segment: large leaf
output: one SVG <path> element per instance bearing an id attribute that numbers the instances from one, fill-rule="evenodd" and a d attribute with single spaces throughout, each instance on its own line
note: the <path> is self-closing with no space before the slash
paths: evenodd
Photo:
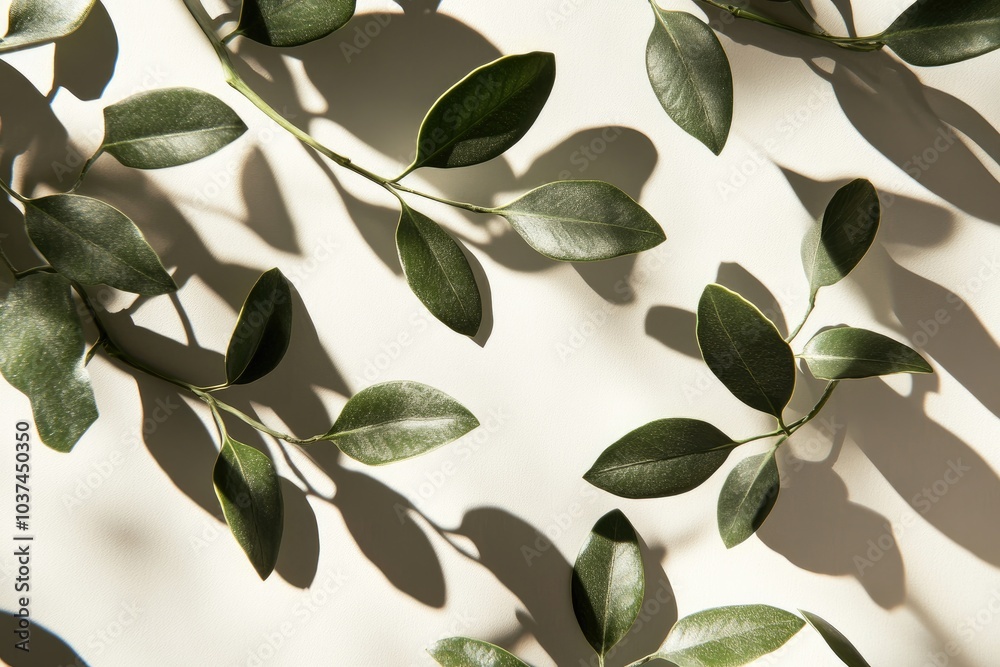
<path id="1" fill-rule="evenodd" d="M 228 384 L 244 384 L 252 382 L 268 374 L 279 364 L 287 349 L 291 335 L 292 319 L 292 304 L 289 283 L 276 267 L 262 274 L 249 293 L 243 305 L 226 353 L 226 371 Z"/>
<path id="2" fill-rule="evenodd" d="M 732 439 L 711 424 L 693 419 L 674 418 L 654 421 L 631 432 L 607 448 L 583 478 L 597 487 L 621 497 L 632 498 L 652 498 L 676 495 L 692 490 L 710 478 L 723 464 L 735 445 Z"/>
<path id="3" fill-rule="evenodd" d="M 1000 0 L 918 0 L 899 17 L 880 37 L 903 60 L 916 66 L 939 66 L 967 60 L 1000 48 Z"/>
<path id="4" fill-rule="evenodd" d="M 697 336 L 704 360 L 713 372 L 738 399 L 753 408 L 773 415 L 779 419 L 793 392 L 795 380 L 795 366 L 793 353 L 772 322 L 757 308 L 738 294 L 714 283 L 705 288 L 699 304 L 697 318 Z"/>
<path id="5" fill-rule="evenodd" d="M 283 502 L 279 479 L 269 458 L 258 450 L 224 435 L 224 442 L 213 472 L 214 486 L 228 524 L 237 541 L 245 552 L 261 578 L 266 579 L 272 571 L 277 559 L 283 528 Z"/>
<path id="6" fill-rule="evenodd" d="M 396 233 L 396 243 L 401 263 L 408 283 L 413 291 L 433 315 L 457 332 L 469 336 L 474 336 L 479 330 L 482 318 L 482 301 L 476 280 L 465 254 L 454 239 L 435 222 L 421 213 L 402 203 L 402 210 Z"/>
<path id="7" fill-rule="evenodd" d="M 847 667 L 871 667 L 865 659 L 849 640 L 838 629 L 822 618 L 812 613 L 799 610 L 805 619 L 822 637 L 834 652 Z"/>
<path id="8" fill-rule="evenodd" d="M 686 12 L 664 10 L 654 5 L 655 24 L 647 44 L 646 59 L 648 76 L 654 92 L 666 112 L 681 128 L 704 144 L 718 156 L 726 144 L 733 117 L 733 83 L 731 69 L 725 52 L 715 33 L 708 25 Z"/>
<path id="9" fill-rule="evenodd" d="M 761 526 L 776 502 L 780 486 L 779 472 L 773 452 L 750 457 L 737 464 L 728 477 L 720 493 L 717 512 L 720 535 L 727 548 L 731 548 L 745 541 Z"/>
<path id="10" fill-rule="evenodd" d="M 823 331 L 812 338 L 806 345 L 800 357 L 804 359 L 812 374 L 818 379 L 837 380 L 863 378 L 900 373 L 932 373 L 933 370 L 920 354 L 907 346 L 881 334 L 860 328 L 840 327 Z"/>
<path id="11" fill-rule="evenodd" d="M 636 533 L 632 525 L 620 510 L 613 510 L 597 521 L 577 558 L 574 567 L 571 587 L 573 608 L 579 625 L 588 642 L 600 656 L 605 656 L 627 634 L 638 615 L 643 601 L 645 584 L 642 557 Z"/>
<path id="12" fill-rule="evenodd" d="M 528 665 L 500 647 L 482 641 L 460 637 L 455 637 L 447 639 L 440 640 L 428 649 L 429 654 L 442 667 L 529 667 Z"/>
<path id="13" fill-rule="evenodd" d="M 0 42 L 0 52 L 12 51 L 49 42 L 72 33 L 82 25 L 93 7 L 95 0 L 13 0 L 10 5 L 7 35 Z"/>
<path id="14" fill-rule="evenodd" d="M 120 211 L 102 201 L 83 196 L 62 194 L 27 201 L 25 208 L 26 225 L 32 241 L 55 268 L 74 281 L 86 284 L 105 284 L 125 291 L 147 295 L 156 295 L 175 291 L 177 287 L 150 246 L 134 223 Z"/>
<path id="15" fill-rule="evenodd" d="M 480 425 L 476 417 L 451 397 L 436 389 L 416 382 L 397 381 L 376 385 L 361 391 L 349 400 L 325 438 L 332 441 L 347 455 L 367 465 L 382 465 L 414 457 L 455 440 Z"/>
<path id="16" fill-rule="evenodd" d="M 517 232 L 538 252 L 553 259 L 563 261 L 597 261 L 640 252 L 655 247 L 665 240 L 665 234 L 655 219 L 628 195 L 613 185 L 599 181 L 562 181 L 544 185 L 531 191 L 519 199 L 494 211 L 509 221 Z"/>
<path id="17" fill-rule="evenodd" d="M 248 129 L 237 114 L 220 99 L 202 91 L 189 88 L 170 88 L 139 93 L 104 109 L 105 135 L 102 149 L 115 157 L 125 166 L 143 169 L 158 169 L 190 163 L 214 153 L 241 136 Z"/>
<path id="18" fill-rule="evenodd" d="M 18 280 L 8 293 L 0 306 L 0 370 L 8 382 L 30 399 L 35 423 L 42 442 L 57 451 L 68 452 L 97 418 L 98 413 L 92 388 L 84 366 L 85 339 L 67 279 L 55 274 L 37 273 Z"/>
<path id="19" fill-rule="evenodd" d="M 680 619 L 670 631 L 665 642 L 656 655 L 681 667 L 740 667 L 780 648 L 805 625 L 804 621 L 799 617 L 779 609 L 764 605 L 749 605 L 717 608 L 697 613 Z"/>
<path id="20" fill-rule="evenodd" d="M 301 45 L 324 37 L 344 26 L 354 14 L 357 0 L 244 0 L 237 31 L 250 39 L 269 46 L 286 47 Z"/>

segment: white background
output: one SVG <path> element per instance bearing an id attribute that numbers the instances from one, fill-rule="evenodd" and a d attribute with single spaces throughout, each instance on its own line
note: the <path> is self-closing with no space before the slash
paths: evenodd
<path id="1" fill-rule="evenodd" d="M 278 265 L 297 287 L 294 341 L 282 367 L 259 384 L 230 392 L 234 403 L 302 436 L 324 431 L 349 394 L 386 379 L 416 379 L 453 394 L 481 418 L 483 429 L 419 459 L 370 471 L 317 444 L 307 456 L 237 429 L 238 436 L 271 452 L 283 476 L 288 518 L 277 572 L 262 583 L 219 518 L 210 478 L 217 446 L 207 410 L 160 382 L 131 374 L 101 356 L 89 366 L 102 415 L 69 456 L 34 447 L 32 616 L 91 665 L 430 665 L 424 648 L 440 637 L 461 634 L 499 642 L 533 664 L 584 665 L 591 658 L 569 603 L 569 566 L 594 521 L 615 506 L 625 511 L 645 540 L 649 597 L 642 626 L 610 664 L 621 665 L 656 649 L 676 617 L 714 606 L 755 602 L 816 612 L 843 630 L 873 665 L 992 665 L 1000 648 L 1000 480 L 998 476 L 998 270 L 1000 53 L 940 69 L 909 69 L 889 53 L 853 54 L 751 24 L 716 24 L 734 67 L 736 110 L 732 136 L 717 158 L 666 118 L 647 84 L 643 53 L 653 17 L 645 1 L 541 0 L 495 3 L 419 0 L 360 3 L 359 14 L 341 33 L 304 48 L 281 52 L 236 40 L 249 80 L 272 104 L 337 149 L 377 172 L 394 176 L 409 160 L 422 115 L 438 95 L 472 68 L 506 54 L 548 49 L 557 55 L 558 77 L 550 101 L 529 135 L 501 159 L 472 169 L 414 174 L 412 184 L 480 204 L 502 203 L 538 184 L 566 177 L 611 180 L 640 200 L 668 232 L 665 245 L 640 257 L 584 267 L 557 265 L 534 254 L 501 221 L 411 200 L 461 237 L 478 262 L 489 313 L 476 342 L 459 336 L 432 319 L 406 287 L 390 245 L 396 213 L 386 193 L 351 174 L 322 164 L 225 85 L 214 55 L 181 3 L 104 0 L 119 42 L 114 78 L 96 101 L 115 53 L 103 12 L 57 54 L 59 90 L 50 108 L 44 97 L 53 85 L 52 46 L 4 57 L 1 111 L 4 170 L 16 154 L 14 182 L 32 195 L 68 188 L 80 160 L 100 143 L 103 106 L 150 87 L 193 86 L 225 98 L 251 126 L 245 138 L 200 163 L 157 172 L 131 172 L 104 156 L 81 191 L 115 203 L 137 221 L 181 286 L 175 298 L 106 297 L 114 328 L 136 354 L 195 383 L 220 382 L 225 348 L 241 301 L 260 272 Z M 720 280 L 793 326 L 806 306 L 799 241 L 838 187 L 857 176 L 871 179 L 883 194 L 883 227 L 873 250 L 851 278 L 825 292 L 798 345 L 821 326 L 850 322 L 919 346 L 938 372 L 934 376 L 843 383 L 818 426 L 801 430 L 781 458 L 784 483 L 776 508 L 759 536 L 728 552 L 716 532 L 715 506 L 720 485 L 735 462 L 767 445 L 748 445 L 704 486 L 680 498 L 627 502 L 589 487 L 580 477 L 607 445 L 646 421 L 669 416 L 702 417 L 738 438 L 769 428 L 766 420 L 731 397 L 697 357 L 692 314 L 704 285 Z M 839 664 L 808 628 L 762 665 Z M 890 23 L 906 2 L 854 3 L 859 34 L 874 34 Z M 31 266 L 16 207 L 6 204 L 0 221 L 17 262 Z M 36 629 L 33 665 L 71 664 L 73 655 Z M 31 414 L 25 398 L 3 385 L 1 434 Z M 12 448 L 7 448 L 0 504 L 4 527 L 12 525 Z M 11 549 L 1 548 L 3 608 L 13 610 Z M 791 409 L 805 411 L 817 398 L 817 385 L 803 380 Z M 828 30 L 845 30 L 833 5 L 816 2 Z M 693 2 L 671 0 L 665 6 L 703 15 Z M 12 636 L 3 632 L 0 655 L 10 661 Z M 964 471 L 954 484 L 943 481 L 952 465 Z"/>

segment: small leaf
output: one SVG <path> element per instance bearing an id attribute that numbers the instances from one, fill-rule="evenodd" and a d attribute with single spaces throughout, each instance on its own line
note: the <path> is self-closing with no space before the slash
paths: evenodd
<path id="1" fill-rule="evenodd" d="M 529 667 L 528 665 L 500 647 L 482 641 L 460 637 L 455 637 L 439 641 L 429 648 L 428 652 L 441 667 Z"/>
<path id="2" fill-rule="evenodd" d="M 847 667 L 870 667 L 870 665 L 848 639 L 836 628 L 822 618 L 814 614 L 799 610 L 805 619 L 822 637 L 834 652 Z"/>
<path id="3" fill-rule="evenodd" d="M 697 322 L 697 337 L 704 359 L 713 372 L 737 398 L 752 408 L 771 414 L 779 419 L 793 392 L 795 380 L 795 365 L 793 353 L 772 322 L 753 305 L 738 294 L 718 285 L 706 286 L 699 304 Z"/>
<path id="4" fill-rule="evenodd" d="M 320 39 L 343 27 L 354 14 L 357 0 L 244 0 L 237 31 L 250 39 L 269 46 L 280 47 L 296 46 Z"/>
<path id="5" fill-rule="evenodd" d="M 142 169 L 158 169 L 186 164 L 211 155 L 241 136 L 248 129 L 237 114 L 220 99 L 202 91 L 189 88 L 170 88 L 139 93 L 104 109 L 105 134 L 102 150 L 114 156 L 125 166 Z"/>
<path id="6" fill-rule="evenodd" d="M 245 552 L 261 578 L 266 579 L 272 571 L 277 559 L 283 528 L 283 502 L 279 479 L 269 458 L 259 450 L 224 436 L 224 442 L 213 472 L 215 490 L 223 510 L 226 521 L 237 541 Z"/>
<path id="7" fill-rule="evenodd" d="M 916 66 L 938 66 L 959 62 L 976 57 L 1000 48 L 1000 0 L 959 1 L 955 0 L 918 0 L 896 19 L 880 37 L 902 60 Z"/>
<path id="8" fill-rule="evenodd" d="M 679 620 L 670 631 L 665 642 L 656 655 L 681 667 L 740 667 L 780 648 L 805 625 L 804 621 L 799 617 L 779 609 L 764 605 L 749 605 L 717 608 L 693 614 Z"/>
<path id="9" fill-rule="evenodd" d="M 50 0 L 14 0 L 10 5 L 7 35 L 0 42 L 0 53 L 38 45 L 49 42 L 72 33 L 82 25 L 93 7 L 95 0 L 61 0 L 57 3 Z"/>
<path id="10" fill-rule="evenodd" d="M 531 191 L 519 199 L 494 211 L 506 218 L 517 232 L 539 253 L 558 261 L 592 261 L 609 259 L 650 249 L 662 243 L 666 237 L 657 221 L 628 195 L 613 185 L 598 181 L 561 181 L 544 185 Z"/>
<path id="11" fill-rule="evenodd" d="M 669 11 L 653 6 L 656 21 L 648 42 L 646 56 L 648 76 L 654 92 L 667 114 L 685 131 L 703 143 L 718 156 L 727 142 L 733 116 L 733 80 L 728 58 L 714 31 L 706 24 L 690 14 L 679 11 Z"/>
<path id="12" fill-rule="evenodd" d="M 591 484 L 618 496 L 628 498 L 653 498 L 677 495 L 694 489 L 711 477 L 722 465 L 735 445 L 732 439 L 710 424 L 699 420 L 676 418 L 654 421 L 631 432 L 605 450 L 584 477 Z"/>
<path id="13" fill-rule="evenodd" d="M 833 380 L 854 379 L 902 373 L 926 374 L 934 372 L 929 364 L 915 351 L 907 346 L 881 334 L 859 328 L 839 327 L 821 332 L 812 338 L 806 345 L 800 357 L 804 359 L 815 378 Z"/>
<path id="14" fill-rule="evenodd" d="M 401 214 L 396 233 L 396 242 L 400 260 L 408 283 L 413 291 L 433 315 L 458 333 L 473 337 L 479 330 L 482 318 L 482 301 L 476 280 L 465 254 L 454 239 L 434 221 L 403 203 Z"/>
<path id="15" fill-rule="evenodd" d="M 35 423 L 41 440 L 48 446 L 60 452 L 69 452 L 98 416 L 93 390 L 84 366 L 85 339 L 76 307 L 72 299 L 69 282 L 61 276 L 49 273 L 36 273 L 18 280 L 8 292 L 0 307 L 0 370 L 8 382 L 30 399 Z"/>
<path id="16" fill-rule="evenodd" d="M 779 474 L 774 454 L 771 452 L 747 458 L 736 465 L 728 477 L 720 493 L 717 512 L 720 534 L 727 548 L 732 548 L 748 539 L 762 525 L 776 502 L 780 488 Z"/>
<path id="17" fill-rule="evenodd" d="M 528 54 L 508 56 L 476 69 L 444 94 L 433 106 L 425 118 L 418 133 L 416 159 L 403 175 L 422 167 L 451 168 L 475 165 L 498 157 L 519 141 L 529 130 L 545 105 L 555 80 L 555 57 L 550 53 L 534 52 Z"/>
<path id="18" fill-rule="evenodd" d="M 289 284 L 280 271 L 276 268 L 263 273 L 250 291 L 242 307 L 226 353 L 226 371 L 228 384 L 245 384 L 256 381 L 269 373 L 279 364 L 287 349 L 291 335 L 292 321 L 292 304 Z"/>
<path id="19" fill-rule="evenodd" d="M 636 533 L 632 525 L 621 511 L 613 510 L 600 519 L 595 525 L 575 562 L 572 580 L 572 602 L 577 621 L 585 637 L 596 652 L 603 657 L 627 634 L 638 615 L 643 601 L 645 584 L 642 557 Z"/>
<path id="20" fill-rule="evenodd" d="M 72 280 L 85 284 L 106 284 L 121 290 L 146 295 L 157 295 L 175 291 L 177 287 L 136 225 L 120 211 L 104 202 L 84 196 L 62 194 L 30 200 L 25 205 L 26 226 L 32 241 L 55 268 Z"/>
<path id="21" fill-rule="evenodd" d="M 398 381 L 376 385 L 363 390 L 349 400 L 333 426 L 323 439 L 332 440 L 345 454 L 367 465 L 382 465 L 414 457 L 453 441 L 479 426 L 478 420 L 465 408 L 449 396 L 434 388 L 414 382 Z"/>

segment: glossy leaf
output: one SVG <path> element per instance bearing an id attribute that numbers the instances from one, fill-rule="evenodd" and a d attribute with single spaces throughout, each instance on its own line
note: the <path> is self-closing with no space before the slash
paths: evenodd
<path id="1" fill-rule="evenodd" d="M 655 24 L 647 44 L 646 59 L 648 77 L 658 100 L 672 120 L 685 131 L 703 143 L 716 155 L 720 154 L 727 141 L 733 117 L 733 80 L 728 58 L 714 31 L 705 23 L 688 13 L 680 11 L 670 11 L 654 6 Z"/>
<path id="2" fill-rule="evenodd" d="M 720 493 L 717 514 L 720 534 L 727 548 L 732 548 L 748 539 L 762 525 L 776 502 L 780 487 L 779 473 L 774 454 L 769 452 L 748 458 L 738 463 L 727 478 Z"/>
<path id="3" fill-rule="evenodd" d="M 871 667 L 861 654 L 848 639 L 838 629 L 822 618 L 814 614 L 799 610 L 805 619 L 822 637 L 828 645 L 847 667 Z"/>
<path id="4" fill-rule="evenodd" d="M 423 121 L 418 135 L 416 159 L 403 175 L 422 167 L 453 168 L 478 164 L 498 157 L 519 141 L 529 130 L 545 105 L 555 80 L 555 57 L 550 53 L 534 52 L 529 54 L 507 56 L 475 70 L 445 93 L 432 107 Z"/>
<path id="5" fill-rule="evenodd" d="M 84 366 L 85 341 L 81 323 L 71 294 L 69 282 L 60 275 L 48 273 L 36 273 L 17 280 L 0 305 L 0 370 L 8 382 L 30 399 L 35 423 L 40 439 L 48 446 L 60 452 L 69 452 L 98 416 L 93 390 Z"/>
<path id="6" fill-rule="evenodd" d="M 429 648 L 428 652 L 441 667 L 529 667 L 528 665 L 500 647 L 482 641 L 460 637 L 455 637 L 439 641 Z"/>
<path id="7" fill-rule="evenodd" d="M 363 390 L 349 400 L 325 439 L 331 440 L 347 455 L 367 465 L 382 465 L 414 457 L 453 441 L 479 426 L 478 420 L 465 408 L 449 396 L 434 388 L 414 382 L 398 381 L 376 385 Z"/>
<path id="8" fill-rule="evenodd" d="M 30 200 L 25 205 L 26 226 L 31 240 L 54 267 L 72 280 L 85 284 L 106 284 L 121 290 L 146 295 L 157 295 L 174 291 L 178 288 L 136 225 L 119 210 L 99 200 L 83 196 L 62 194 Z"/>
<path id="9" fill-rule="evenodd" d="M 661 244 L 667 238 L 656 220 L 628 195 L 613 185 L 599 181 L 560 181 L 536 188 L 517 200 L 499 208 L 495 212 L 506 218 L 517 232 L 538 252 L 553 259 L 563 261 L 590 261 L 603 260 L 647 250 Z"/>
<path id="10" fill-rule="evenodd" d="M 482 302 L 478 286 L 468 260 L 456 241 L 435 222 L 421 213 L 402 203 L 402 210 L 396 233 L 396 243 L 401 263 L 408 283 L 413 291 L 433 315 L 458 333 L 473 337 L 479 330 L 482 318 Z"/>
<path id="11" fill-rule="evenodd" d="M 779 419 L 793 392 L 795 380 L 795 366 L 793 353 L 772 322 L 753 305 L 738 294 L 718 285 L 709 285 L 704 291 L 698 307 L 697 336 L 704 360 L 713 372 L 737 398 L 749 406 L 772 415 Z"/>
<path id="12" fill-rule="evenodd" d="M 357 0 L 244 0 L 237 31 L 250 39 L 269 46 L 288 47 L 300 45 L 323 38 L 342 27 L 353 17 Z"/>
<path id="13" fill-rule="evenodd" d="M 821 332 L 812 338 L 806 345 L 800 357 L 804 359 L 812 374 L 818 379 L 837 380 L 863 378 L 901 373 L 932 373 L 933 370 L 920 354 L 907 346 L 881 334 L 863 329 L 848 327 L 839 327 Z"/>
<path id="14" fill-rule="evenodd" d="M 954 63 L 976 57 L 1000 48 L 1000 0 L 918 0 L 900 16 L 892 24 L 880 37 L 902 60 L 917 66 L 936 66 Z"/>
<path id="15" fill-rule="evenodd" d="M 13 0 L 10 5 L 7 34 L 0 43 L 0 53 L 40 45 L 70 34 L 81 26 L 95 4 L 95 0 Z"/>
<path id="16" fill-rule="evenodd" d="M 158 169 L 186 164 L 211 155 L 241 136 L 248 129 L 237 114 L 220 99 L 202 91 L 189 88 L 170 88 L 139 93 L 104 109 L 105 135 L 102 149 L 116 158 L 125 166 L 142 169 Z"/>
<path id="17" fill-rule="evenodd" d="M 293 314 L 290 288 L 288 282 L 276 267 L 262 274 L 249 293 L 243 305 L 226 353 L 226 371 L 228 384 L 244 384 L 252 382 L 268 374 L 279 364 L 287 349 L 290 340 Z"/>
<path id="18" fill-rule="evenodd" d="M 748 605 L 717 608 L 693 614 L 679 620 L 670 631 L 665 642 L 656 655 L 681 667 L 740 667 L 780 648 L 804 626 L 805 622 L 799 617 L 779 609 L 764 605 Z"/>
<path id="19" fill-rule="evenodd" d="M 711 477 L 722 466 L 734 446 L 732 439 L 709 423 L 692 419 L 675 418 L 654 421 L 631 432 L 605 450 L 584 477 L 591 484 L 618 496 L 628 498 L 653 498 L 677 495 L 694 489 Z"/>

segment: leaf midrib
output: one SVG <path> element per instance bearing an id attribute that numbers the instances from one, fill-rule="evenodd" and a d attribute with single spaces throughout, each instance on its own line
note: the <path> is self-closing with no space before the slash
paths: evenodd
<path id="1" fill-rule="evenodd" d="M 117 141 L 104 143 L 105 149 L 121 146 L 128 146 L 145 142 L 149 142 L 156 139 L 169 139 L 201 134 L 212 134 L 230 130 L 240 131 L 244 129 L 242 124 L 228 124 L 226 125 L 216 125 L 211 127 L 192 130 L 188 130 L 153 134 L 144 134 L 133 139 L 128 139 Z"/>

